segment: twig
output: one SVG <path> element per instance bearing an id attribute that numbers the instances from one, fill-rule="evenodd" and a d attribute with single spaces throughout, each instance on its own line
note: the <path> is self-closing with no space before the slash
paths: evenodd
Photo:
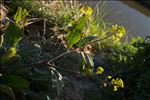
<path id="1" fill-rule="evenodd" d="M 75 72 L 71 70 L 62 68 L 63 67 L 55 66 L 57 65 L 48 64 L 48 65 L 53 67 L 59 70 L 60 70 L 71 73 L 76 74 L 81 76 L 83 74 L 78 73 L 80 72 Z"/>
<path id="2" fill-rule="evenodd" d="M 70 51 L 67 51 L 59 55 L 52 59 L 47 62 L 47 64 L 49 64 L 55 60 L 67 54 L 76 50 L 77 49 L 74 49 Z"/>

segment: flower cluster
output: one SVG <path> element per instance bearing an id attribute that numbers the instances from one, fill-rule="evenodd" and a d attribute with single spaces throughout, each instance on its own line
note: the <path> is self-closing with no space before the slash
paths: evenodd
<path id="1" fill-rule="evenodd" d="M 103 84 L 105 85 L 103 86 L 107 86 L 108 84 L 106 83 L 111 83 L 108 85 L 113 85 L 114 89 L 114 91 L 117 91 L 119 87 L 124 88 L 124 83 L 122 79 L 121 78 L 117 78 L 115 79 L 111 77 L 113 76 L 107 76 L 105 80 L 107 82 Z"/>
<path id="2" fill-rule="evenodd" d="M 113 25 L 112 24 L 111 32 L 116 34 L 113 36 L 112 37 L 113 40 L 118 42 L 120 39 L 121 38 L 123 37 L 126 31 L 124 27 L 123 26 Z"/>
<path id="3" fill-rule="evenodd" d="M 124 83 L 122 79 L 118 78 L 114 79 L 112 79 L 111 82 L 112 85 L 113 83 L 114 87 L 114 91 L 117 91 L 118 86 L 119 87 L 124 88 Z"/>
<path id="4" fill-rule="evenodd" d="M 92 8 L 88 6 L 82 6 L 80 9 L 80 15 L 84 15 L 87 16 L 87 17 L 90 21 L 92 18 L 92 16 L 91 16 L 93 12 Z"/>

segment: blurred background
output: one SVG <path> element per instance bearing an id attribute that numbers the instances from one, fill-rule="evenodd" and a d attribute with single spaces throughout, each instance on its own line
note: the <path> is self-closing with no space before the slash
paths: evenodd
<path id="1" fill-rule="evenodd" d="M 141 36 L 143 38 L 144 38 L 149 35 L 150 37 L 150 0 L 111 0 L 103 1 L 95 0 L 91 0 L 89 1 L 88 2 L 92 7 L 94 8 L 99 1 L 100 3 L 104 5 L 103 8 L 105 9 L 105 13 L 104 18 L 107 22 L 115 23 L 121 25 L 123 25 L 127 30 L 127 34 L 129 37 L 134 36 L 134 37 Z M 87 1 L 81 1 L 85 4 L 87 3 L 87 2 Z"/>

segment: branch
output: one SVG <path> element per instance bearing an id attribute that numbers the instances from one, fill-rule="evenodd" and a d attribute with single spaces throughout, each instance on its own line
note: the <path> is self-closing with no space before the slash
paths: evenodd
<path id="1" fill-rule="evenodd" d="M 88 44 L 92 44 L 97 42 L 100 41 L 101 41 L 110 37 L 116 34 L 112 34 L 110 35 L 109 35 L 103 38 L 93 41 L 83 45 L 80 47 L 75 48 L 69 51 L 63 53 L 48 61 L 48 65 L 49 64 L 55 60 L 71 52 L 73 52 L 82 47 Z"/>
<path id="2" fill-rule="evenodd" d="M 57 69 L 67 72 L 75 74 L 79 74 L 79 73 L 71 71 L 72 70 L 65 69 L 51 64 L 51 62 L 55 61 L 56 59 L 60 58 L 65 55 L 71 52 L 73 52 L 82 47 L 88 44 L 91 44 L 96 42 L 101 41 L 110 37 L 114 35 L 115 34 L 112 34 L 108 36 L 94 41 L 88 43 L 80 47 L 72 49 L 73 50 L 67 51 L 61 54 L 50 60 L 46 60 L 38 62 L 39 63 L 30 64 L 26 64 L 14 66 L 9 67 L 11 66 L 8 66 L 4 67 L 6 66 L 1 66 L 1 70 L 0 68 L 1 71 L 0 72 L 3 72 L 3 70 L 15 70 L 12 72 L 16 72 L 18 70 L 22 70 L 22 68 L 31 68 L 38 67 L 40 65 L 46 65 L 51 66 Z"/>
<path id="3" fill-rule="evenodd" d="M 55 66 L 57 65 L 48 64 L 48 65 L 57 69 L 60 70 L 74 74 L 82 76 L 80 75 L 83 75 L 78 72 L 75 72 L 71 70 L 62 68 L 63 67 Z"/>
<path id="4" fill-rule="evenodd" d="M 47 62 L 47 64 L 49 64 L 55 60 L 67 54 L 76 50 L 77 49 L 74 49 L 70 51 L 67 51 L 59 55 L 52 59 Z"/>

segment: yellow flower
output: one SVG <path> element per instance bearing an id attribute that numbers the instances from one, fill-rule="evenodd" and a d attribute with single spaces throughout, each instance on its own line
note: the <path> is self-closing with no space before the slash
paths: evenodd
<path id="1" fill-rule="evenodd" d="M 93 12 L 92 8 L 88 6 L 84 6 L 86 7 L 81 7 L 80 10 L 80 14 L 84 14 L 88 16 L 91 16 Z"/>
<path id="2" fill-rule="evenodd" d="M 112 79 L 111 82 L 114 86 L 114 91 L 117 91 L 118 86 L 119 87 L 124 88 L 124 83 L 122 79 L 116 78 L 117 79 Z"/>
<path id="3" fill-rule="evenodd" d="M 117 78 L 116 80 L 112 79 L 111 83 L 113 84 L 121 87 L 124 88 L 124 84 L 122 79 Z"/>
<path id="4" fill-rule="evenodd" d="M 115 36 L 112 36 L 113 41 L 119 42 L 118 41 L 121 39 Z"/>
<path id="5" fill-rule="evenodd" d="M 114 91 L 117 91 L 118 86 L 114 86 Z"/>
<path id="6" fill-rule="evenodd" d="M 116 36 L 121 38 L 122 37 L 125 35 L 121 33 L 116 33 Z"/>
<path id="7" fill-rule="evenodd" d="M 116 24 L 114 25 L 112 25 L 111 32 L 116 34 L 113 36 L 112 37 L 113 40 L 117 42 L 121 39 L 119 38 L 122 38 L 124 35 L 126 31 L 124 27 L 123 26 L 119 26 Z"/>
<path id="8" fill-rule="evenodd" d="M 87 6 L 89 7 L 85 7 L 85 14 L 89 16 L 91 16 L 93 12 L 94 11 L 90 8 L 92 7 Z"/>
<path id="9" fill-rule="evenodd" d="M 96 74 L 101 74 L 105 71 L 104 70 L 100 65 L 97 69 Z"/>
<path id="10" fill-rule="evenodd" d="M 107 76 L 107 79 L 111 79 L 113 77 L 111 76 Z"/>
<path id="11" fill-rule="evenodd" d="M 16 55 L 16 48 L 14 47 L 10 47 L 7 52 L 6 55 L 8 55 L 8 58 L 10 58 Z"/>
<path id="12" fill-rule="evenodd" d="M 91 21 L 92 20 L 92 16 L 91 16 L 93 12 L 92 8 L 88 6 L 84 6 L 86 7 L 81 7 L 80 9 L 80 13 L 81 15 L 85 14 L 86 17 Z"/>
<path id="13" fill-rule="evenodd" d="M 121 39 L 117 37 L 115 40 L 117 42 Z"/>
<path id="14" fill-rule="evenodd" d="M 110 30 L 115 31 L 117 29 L 118 25 L 116 24 L 114 25 L 112 25 L 112 29 Z"/>
<path id="15" fill-rule="evenodd" d="M 80 14 L 84 14 L 85 12 L 84 7 L 81 7 L 80 10 Z"/>

